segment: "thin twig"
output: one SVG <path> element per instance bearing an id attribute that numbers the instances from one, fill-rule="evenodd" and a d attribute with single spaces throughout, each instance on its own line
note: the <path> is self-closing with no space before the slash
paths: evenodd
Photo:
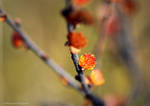
<path id="1" fill-rule="evenodd" d="M 91 94 L 90 90 L 85 82 L 83 73 L 80 68 L 78 71 L 81 71 L 79 75 L 80 75 L 81 81 L 82 83 L 81 84 L 83 88 L 84 89 L 81 89 L 72 77 L 61 67 L 57 64 L 50 58 L 41 50 L 39 48 L 27 35 L 20 27 L 18 27 L 12 19 L 6 15 L 6 19 L 5 21 L 14 31 L 18 32 L 18 33 L 22 38 L 25 44 L 29 50 L 30 50 L 36 55 L 45 63 L 51 68 L 59 75 L 65 78 L 68 82 L 70 86 L 74 88 L 87 98 L 90 99 L 94 106 L 104 106 L 104 105 L 103 101 L 96 97 L 92 95 L 92 92 Z M 74 61 L 74 63 L 77 63 L 75 66 L 79 66 L 77 61 L 78 60 L 77 55 L 72 54 L 72 57 Z M 0 14 L 6 14 L 2 9 L 1 7 L 0 10 Z M 68 26 L 69 29 L 73 27 L 69 26 Z"/>
<path id="2" fill-rule="evenodd" d="M 40 58 L 41 58 L 41 60 L 45 63 L 51 68 L 59 75 L 63 77 L 68 81 L 69 85 L 76 89 L 82 93 L 83 93 L 79 86 L 71 76 L 61 67 L 57 64 L 50 58 L 41 50 L 40 50 L 36 44 L 26 35 L 28 34 L 25 34 L 21 28 L 17 26 L 13 20 L 9 17 L 7 16 L 9 15 L 6 15 L 6 19 L 5 21 L 11 28 L 17 32 L 18 32 L 18 33 L 22 38 L 25 44 L 28 48 L 29 49 L 36 55 Z M 1 8 L 0 9 L 0 14 L 6 14 Z"/>
<path id="3" fill-rule="evenodd" d="M 85 93 L 85 97 L 90 100 L 91 100 L 92 104 L 95 106 L 104 106 L 104 102 L 100 99 L 93 95 L 90 89 L 87 84 L 86 85 L 85 79 L 82 68 L 79 66 L 78 61 L 78 54 L 74 54 L 71 52 L 70 52 L 72 60 L 74 64 L 76 71 L 78 75 L 77 76 L 80 80 L 81 85 L 84 93 Z M 67 28 L 68 32 L 72 32 L 75 28 L 73 25 L 68 22 L 67 23 Z M 66 0 L 66 8 L 70 6 L 71 6 L 71 4 L 70 0 Z"/>

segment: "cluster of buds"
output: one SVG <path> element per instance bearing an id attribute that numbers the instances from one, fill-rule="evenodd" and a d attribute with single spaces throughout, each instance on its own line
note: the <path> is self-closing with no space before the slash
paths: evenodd
<path id="1" fill-rule="evenodd" d="M 91 0 L 72 0 L 72 4 L 74 4 L 76 6 L 83 6 L 88 4 Z"/>
<path id="2" fill-rule="evenodd" d="M 72 53 L 76 54 L 80 52 L 80 49 L 84 48 L 88 43 L 88 41 L 84 35 L 80 32 L 81 33 L 75 32 L 69 32 L 67 36 L 70 50 Z"/>
<path id="3" fill-rule="evenodd" d="M 85 81 L 88 85 L 88 86 L 92 87 L 93 86 L 100 86 L 104 84 L 105 82 L 103 75 L 101 71 L 97 69 L 94 70 L 93 69 L 89 76 L 85 75 Z"/>
<path id="4" fill-rule="evenodd" d="M 22 37 L 17 33 L 19 32 L 13 32 L 12 37 L 12 43 L 15 48 L 19 48 L 25 45 L 24 44 Z"/>
<path id="5" fill-rule="evenodd" d="M 7 20 L 7 15 L 2 13 L 0 13 L 0 20 L 1 22 L 5 22 L 6 18 Z"/>
<path id="6" fill-rule="evenodd" d="M 18 32 L 14 31 L 12 34 L 12 44 L 15 48 L 26 47 L 26 46 L 22 38 L 19 34 Z M 0 20 L 1 22 L 5 22 L 7 18 L 7 15 L 2 13 L 0 13 Z M 18 18 L 16 18 L 15 21 L 16 26 L 19 27 L 20 27 L 20 19 Z"/>
<path id="7" fill-rule="evenodd" d="M 82 69 L 83 70 L 91 70 L 89 77 L 88 75 L 85 75 L 85 79 L 86 83 L 90 86 L 94 86 L 92 85 L 97 86 L 103 85 L 105 81 L 103 75 L 101 71 L 97 69 L 94 69 L 94 68 L 96 64 L 96 57 L 95 59 L 94 55 L 90 54 L 82 54 L 84 55 L 80 56 L 79 61 L 79 65 Z"/>
<path id="8" fill-rule="evenodd" d="M 14 31 L 12 35 L 12 43 L 15 48 L 25 47 L 26 49 L 26 46 L 23 39 L 18 32 Z M 15 23 L 17 27 L 21 27 L 21 22 L 19 18 L 16 18 L 15 21 Z"/>
<path id="9" fill-rule="evenodd" d="M 96 64 L 96 57 L 95 59 L 94 55 L 90 54 L 85 54 L 81 56 L 80 55 L 79 62 L 80 68 L 81 66 L 83 70 L 91 70 L 90 74 L 88 77 L 86 74 L 85 79 L 86 82 L 89 86 L 96 85 L 94 86 L 103 85 L 105 81 L 103 75 L 101 71 L 97 69 L 94 69 L 94 68 Z"/>
<path id="10" fill-rule="evenodd" d="M 74 26 L 75 28 L 78 24 L 82 24 L 89 25 L 93 24 L 93 17 L 92 16 L 87 10 L 83 9 L 76 9 L 72 7 L 67 7 L 69 8 L 65 8 L 62 12 L 63 17 L 64 16 L 67 21 L 68 22 Z"/>
<path id="11" fill-rule="evenodd" d="M 84 70 L 93 70 L 96 64 L 96 57 L 95 59 L 94 55 L 90 54 L 82 54 L 84 55 L 80 56 L 79 60 L 79 64 L 83 69 Z"/>
<path id="12" fill-rule="evenodd" d="M 97 85 L 95 86 L 102 85 L 103 85 L 105 81 L 103 75 L 101 71 L 97 69 L 96 69 L 92 71 L 90 75 L 91 80 L 92 84 Z"/>
<path id="13" fill-rule="evenodd" d="M 90 25 L 94 23 L 92 15 L 86 10 L 84 9 L 79 8 L 84 5 L 88 4 L 91 0 L 71 0 L 71 4 L 74 4 L 70 6 L 67 6 L 64 10 L 63 8 L 62 14 L 66 20 L 67 22 L 67 23 L 71 24 L 75 29 L 78 24 Z M 89 76 L 85 76 L 85 80 L 88 85 L 93 85 L 97 86 L 98 85 L 102 85 L 104 83 L 104 79 L 102 73 L 98 70 L 94 70 L 94 68 L 96 65 L 96 58 L 91 54 L 84 54 L 79 58 L 78 63 L 79 67 L 80 66 L 82 70 L 91 70 L 91 72 Z M 83 48 L 86 46 L 87 46 L 88 42 L 87 38 L 81 32 L 77 32 L 71 31 L 72 32 L 68 32 L 67 36 L 68 42 L 66 43 L 69 47 L 71 53 L 74 54 L 78 54 L 81 50 Z M 76 79 L 80 81 L 80 79 L 77 75 L 76 78 Z M 75 7 L 80 7 L 78 8 Z M 64 83 L 64 78 L 63 81 Z"/>
<path id="14" fill-rule="evenodd" d="M 62 10 L 62 14 L 68 23 L 73 25 L 75 27 L 80 24 L 90 25 L 93 24 L 93 18 L 90 12 L 84 9 L 82 9 L 80 8 L 89 3 L 90 3 L 91 0 L 70 0 L 70 1 L 72 5 L 68 6 L 64 9 Z"/>
<path id="15" fill-rule="evenodd" d="M 76 27 L 76 26 L 80 24 L 89 25 L 93 24 L 94 20 L 93 22 L 93 18 L 92 16 L 87 10 L 79 8 L 76 8 L 77 6 L 82 7 L 82 6 L 87 4 L 92 0 L 70 0 L 72 5 L 71 6 L 67 6 L 66 8 L 62 10 L 62 14 L 66 20 L 67 22 L 67 23 L 71 24 L 75 29 Z M 88 41 L 86 37 L 80 32 L 75 32 L 71 31 L 73 32 L 69 32 L 67 35 L 68 42 L 67 43 L 71 52 L 74 54 L 76 54 L 80 52 L 82 48 L 84 48 L 88 43 Z"/>

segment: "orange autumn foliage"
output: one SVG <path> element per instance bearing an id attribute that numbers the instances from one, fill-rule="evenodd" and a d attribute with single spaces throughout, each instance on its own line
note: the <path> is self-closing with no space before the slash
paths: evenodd
<path id="1" fill-rule="evenodd" d="M 81 33 L 75 32 L 69 32 L 67 37 L 69 42 L 69 45 L 74 47 L 75 48 L 80 49 L 86 46 L 88 42 L 88 41 L 85 36 Z"/>
<path id="2" fill-rule="evenodd" d="M 62 11 L 62 13 L 63 15 L 69 23 L 75 26 L 78 24 L 84 24 L 89 25 L 93 24 L 93 20 L 94 20 L 91 14 L 87 11 L 82 9 L 83 10 L 75 10 L 71 8 L 68 8 Z"/>
<path id="3" fill-rule="evenodd" d="M 1 14 L 0 17 L 0 21 L 3 22 L 6 20 L 7 16 L 5 14 Z"/>
<path id="4" fill-rule="evenodd" d="M 17 33 L 19 32 L 14 32 L 12 36 L 12 43 L 14 47 L 18 48 L 24 46 L 24 43 L 22 37 Z"/>
<path id="5" fill-rule="evenodd" d="M 72 3 L 78 6 L 81 6 L 86 5 L 92 1 L 90 0 L 72 0 Z"/>
<path id="6" fill-rule="evenodd" d="M 90 54 L 85 54 L 81 56 L 80 56 L 79 60 L 79 64 L 82 68 L 86 70 L 90 70 L 94 69 L 94 68 L 96 64 L 96 57 L 95 59 L 94 55 Z"/>
<path id="7" fill-rule="evenodd" d="M 105 81 L 103 75 L 101 71 L 97 69 L 96 69 L 92 71 L 90 75 L 90 77 L 92 84 L 96 86 L 103 85 Z"/>

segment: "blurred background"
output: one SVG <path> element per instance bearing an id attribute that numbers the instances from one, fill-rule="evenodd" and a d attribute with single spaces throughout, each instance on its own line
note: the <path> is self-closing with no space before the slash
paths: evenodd
<path id="1" fill-rule="evenodd" d="M 18 106 L 22 105 L 29 106 L 83 106 L 84 102 L 84 98 L 80 94 L 74 90 L 67 87 L 62 84 L 59 77 L 50 69 L 36 56 L 29 50 L 25 50 L 24 48 L 19 49 L 15 49 L 12 45 L 11 39 L 13 31 L 7 24 L 1 22 L 0 25 L 0 92 L 0 105 L 1 106 L 11 103 L 23 103 L 21 104 L 11 104 L 11 106 Z M 0 5 L 7 13 L 13 20 L 17 17 L 21 18 L 22 28 L 37 45 L 43 50 L 57 63 L 65 69 L 73 76 L 77 75 L 76 74 L 75 69 L 71 60 L 70 55 L 68 48 L 63 45 L 66 41 L 66 35 L 67 33 L 65 19 L 61 16 L 60 11 L 65 7 L 65 2 L 61 0 L 0 0 Z M 136 106 L 150 106 L 150 87 L 149 83 L 150 79 L 150 48 L 149 44 L 150 38 L 150 19 L 149 21 L 150 13 L 149 0 L 136 0 L 138 6 L 137 11 L 132 17 L 132 32 L 135 42 L 131 42 L 136 45 L 135 56 L 141 72 L 143 76 L 142 83 L 145 86 L 142 88 L 142 92 L 137 92 L 141 94 L 140 95 L 137 100 L 132 103 Z M 126 98 L 129 94 L 133 87 L 132 76 L 129 71 L 121 61 L 118 55 L 115 54 L 115 49 L 112 45 L 111 39 L 105 42 L 105 48 L 103 52 L 97 62 L 100 62 L 101 70 L 103 72 L 105 80 L 105 84 L 101 86 L 97 87 L 92 91 L 101 98 L 114 97 Z M 89 40 L 88 46 L 81 51 L 80 55 L 84 53 L 92 53 L 94 50 L 98 40 L 99 36 L 101 36 L 100 31 L 101 30 L 98 25 L 90 26 L 85 26 L 81 25 L 77 30 L 83 32 Z M 98 13 L 98 9 L 102 1 L 100 0 L 93 0 L 86 8 L 96 17 Z"/>

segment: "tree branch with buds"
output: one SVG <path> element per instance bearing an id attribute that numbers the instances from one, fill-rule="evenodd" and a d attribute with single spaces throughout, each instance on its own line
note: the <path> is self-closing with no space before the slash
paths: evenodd
<path id="1" fill-rule="evenodd" d="M 68 35 L 67 36 L 68 40 L 66 44 L 69 46 L 71 57 L 72 60 L 74 64 L 77 74 L 75 77 L 81 84 L 81 86 L 85 94 L 85 98 L 89 99 L 92 103 L 95 106 L 104 106 L 104 102 L 100 99 L 93 95 L 88 85 L 85 80 L 85 77 L 83 71 L 85 70 L 83 65 L 80 65 L 79 62 L 78 54 L 82 47 L 86 46 L 87 42 L 86 38 L 80 33 L 74 32 L 75 29 L 77 25 L 78 24 L 82 23 L 83 24 L 91 24 L 92 22 L 92 18 L 87 11 L 80 10 L 76 9 L 71 0 L 66 0 L 66 6 L 64 10 L 62 11 L 62 15 L 66 18 L 67 26 Z M 95 66 L 96 63 L 94 61 L 94 64 L 92 67 L 93 70 L 93 66 Z M 84 64 L 88 67 L 89 67 L 87 63 Z M 88 62 L 90 61 L 88 60 L 87 60 Z M 88 56 L 90 56 L 89 54 Z"/>
<path id="2" fill-rule="evenodd" d="M 71 52 L 70 51 L 72 58 L 73 62 L 75 66 L 78 76 L 80 80 L 79 82 L 81 83 L 81 88 L 79 85 L 64 69 L 57 64 L 45 53 L 40 49 L 39 48 L 28 36 L 21 28 L 19 24 L 14 21 L 0 8 L 0 20 L 6 23 L 16 32 L 12 35 L 16 37 L 13 40 L 19 39 L 20 41 L 21 39 L 24 44 L 24 46 L 30 50 L 36 55 L 46 64 L 56 72 L 59 76 L 64 78 L 71 87 L 78 91 L 86 98 L 91 101 L 94 106 L 104 106 L 104 102 L 100 99 L 98 97 L 94 96 L 90 90 L 90 89 L 86 83 L 85 80 L 82 67 L 80 66 L 79 65 L 78 60 L 78 55 Z M 72 31 L 75 27 L 71 24 L 68 21 L 68 32 L 72 32 Z M 88 24 L 91 23 L 90 18 L 87 20 L 85 20 L 89 22 L 84 22 L 84 24 Z M 84 21 L 85 18 L 76 21 L 79 22 Z M 16 43 L 15 45 L 19 46 L 17 47 L 21 46 L 21 43 Z M 83 14 L 83 11 L 80 11 L 80 14 Z M 68 1 L 67 3 L 69 3 Z M 75 22 L 74 24 L 76 24 Z"/>

